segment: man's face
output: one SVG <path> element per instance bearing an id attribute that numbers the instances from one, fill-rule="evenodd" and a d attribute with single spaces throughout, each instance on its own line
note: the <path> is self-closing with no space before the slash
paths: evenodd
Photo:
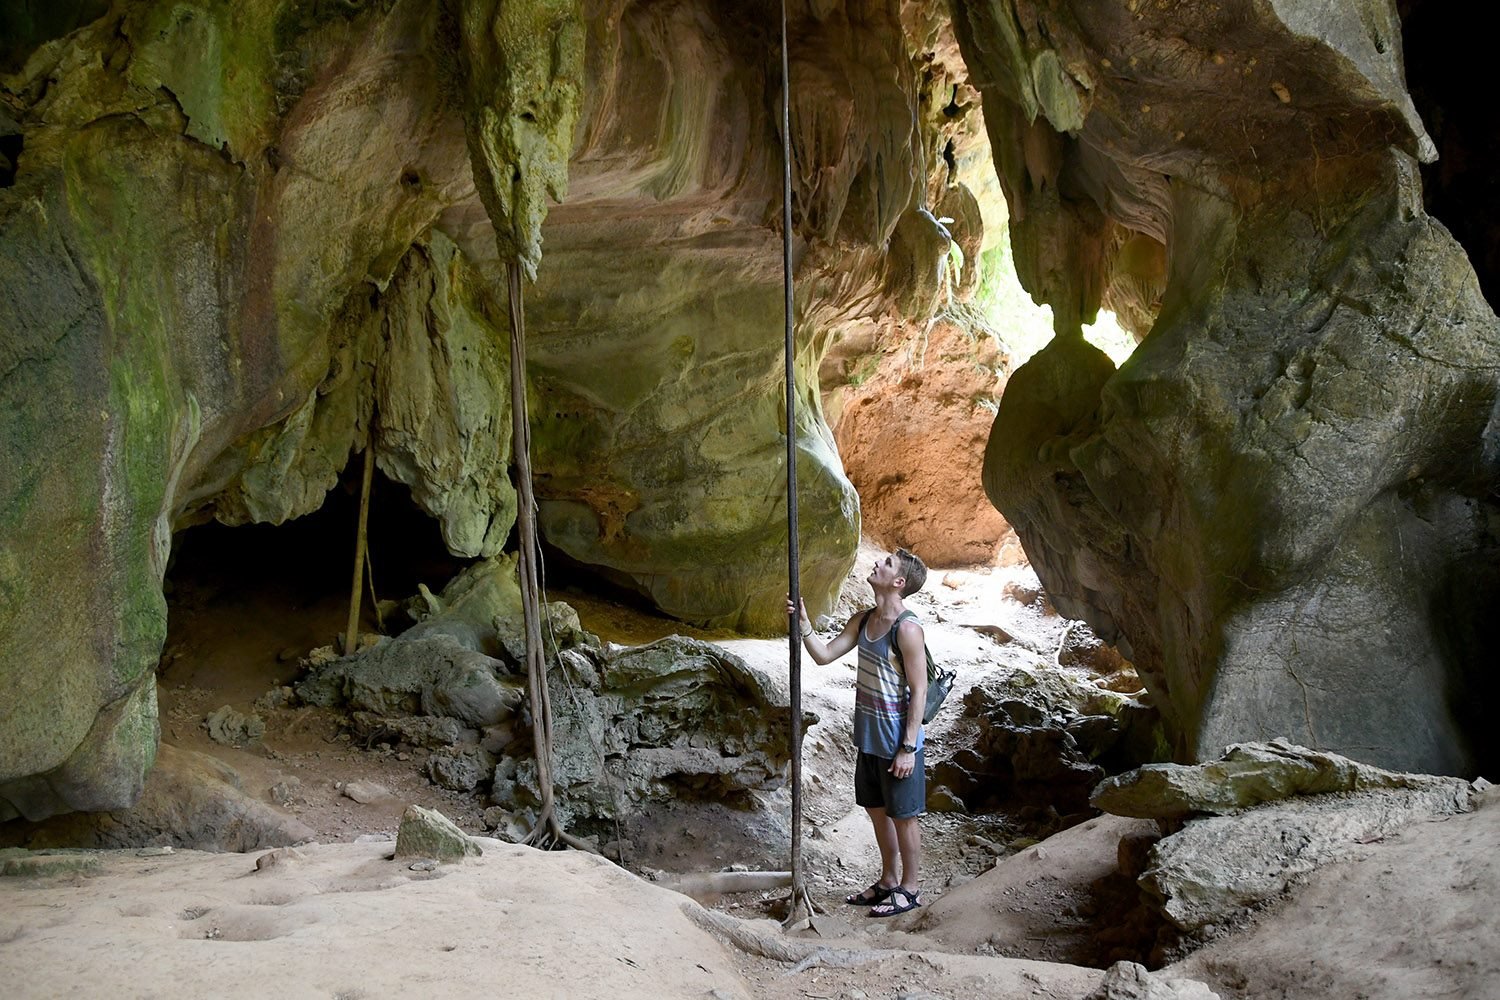
<path id="1" fill-rule="evenodd" d="M 868 580 L 872 587 L 881 588 L 897 588 L 902 580 L 900 568 L 893 554 L 884 554 L 877 557 Z"/>

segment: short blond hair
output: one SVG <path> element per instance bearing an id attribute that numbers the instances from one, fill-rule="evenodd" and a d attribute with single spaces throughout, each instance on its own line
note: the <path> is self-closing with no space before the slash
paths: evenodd
<path id="1" fill-rule="evenodd" d="M 927 568 L 921 559 L 910 551 L 904 548 L 898 548 L 894 554 L 901 571 L 901 575 L 906 579 L 901 591 L 901 596 L 905 597 L 915 593 L 921 589 L 925 583 L 927 572 Z"/>

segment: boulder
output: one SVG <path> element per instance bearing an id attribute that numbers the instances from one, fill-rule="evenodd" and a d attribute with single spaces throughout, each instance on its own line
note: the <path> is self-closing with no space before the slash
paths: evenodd
<path id="1" fill-rule="evenodd" d="M 1046 826 L 1063 817 L 1080 816 L 1090 811 L 1089 795 L 1109 770 L 1137 766 L 1149 741 L 1140 734 L 1155 725 L 1152 713 L 1123 696 L 1081 682 L 1070 675 L 1053 670 L 1016 668 L 986 679 L 963 696 L 964 713 L 978 721 L 978 735 L 972 748 L 964 748 L 932 763 L 931 785 L 962 802 L 971 812 L 996 808 L 1023 810 Z"/>
<path id="2" fill-rule="evenodd" d="M 365 780 L 356 780 L 343 784 L 339 790 L 343 796 L 361 804 L 368 804 L 389 801 L 396 797 L 384 786 L 376 782 Z"/>
<path id="3" fill-rule="evenodd" d="M 440 751 L 429 757 L 426 763 L 426 771 L 430 779 L 439 786 L 453 791 L 470 792 L 491 779 L 494 767 L 494 759 L 481 751 L 476 750 L 466 753 Z"/>
<path id="4" fill-rule="evenodd" d="M 431 634 L 412 637 L 405 635 L 364 652 L 315 667 L 295 685 L 298 696 L 308 703 L 325 706 L 344 706 L 382 716 L 436 716 L 452 718 L 464 726 L 478 728 L 498 723 L 515 713 L 524 698 L 524 682 L 510 674 L 502 662 L 466 647 L 447 634 Z"/>
<path id="5" fill-rule="evenodd" d="M 401 716 L 393 717 L 365 711 L 354 711 L 350 717 L 355 733 L 367 745 L 378 742 L 399 743 L 418 748 L 433 749 L 451 746 L 466 739 L 473 740 L 477 734 L 466 728 L 453 718 L 434 716 Z"/>
<path id="6" fill-rule="evenodd" d="M 1106 972 L 1105 978 L 1096 991 L 1088 995 L 1084 1000 L 1219 1000 L 1220 995 L 1201 982 L 1149 972 L 1145 967 L 1133 962 L 1121 961 L 1112 965 Z"/>
<path id="7" fill-rule="evenodd" d="M 396 859 L 408 858 L 431 859 L 443 862 L 459 861 L 466 857 L 483 855 L 482 848 L 440 812 L 414 804 L 407 807 L 399 826 L 394 855 Z"/>
<path id="8" fill-rule="evenodd" d="M 590 669 L 549 669 L 555 755 L 553 769 L 558 811 L 567 823 L 598 824 L 635 814 L 653 804 L 677 800 L 733 803 L 745 808 L 760 808 L 754 793 L 779 787 L 789 764 L 786 688 L 727 651 L 708 642 L 679 636 L 671 636 L 643 646 L 610 649 Z M 523 812 L 538 805 L 534 763 L 528 758 L 502 758 L 494 773 L 494 800 L 511 812 Z M 577 664 L 583 648 L 562 651 Z M 807 725 L 817 719 L 807 712 Z"/>
<path id="9" fill-rule="evenodd" d="M 263 738 L 265 731 L 265 723 L 259 716 L 252 714 L 247 715 L 236 710 L 231 706 L 224 705 L 206 717 L 203 723 L 211 739 L 218 743 L 231 746 L 238 746 Z"/>

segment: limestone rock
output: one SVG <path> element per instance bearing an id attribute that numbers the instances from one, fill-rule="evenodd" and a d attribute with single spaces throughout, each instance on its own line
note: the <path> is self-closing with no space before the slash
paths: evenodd
<path id="1" fill-rule="evenodd" d="M 1230 746 L 1220 761 L 1197 765 L 1153 764 L 1104 780 L 1091 796 L 1092 805 L 1113 814 L 1140 818 L 1178 819 L 1197 814 L 1227 814 L 1295 796 L 1388 790 L 1412 790 L 1436 802 L 1450 803 L 1450 811 L 1467 811 L 1474 791 L 1470 783 L 1456 778 L 1390 772 L 1333 754 L 1319 752 L 1278 740 L 1268 743 Z"/>
<path id="2" fill-rule="evenodd" d="M 781 784 L 789 762 L 786 688 L 723 649 L 701 640 L 671 636 L 644 646 L 611 650 L 598 665 L 596 687 L 583 687 L 576 672 L 549 670 L 554 718 L 554 773 L 559 813 L 569 823 L 610 821 L 654 803 L 676 800 L 730 801 L 745 809 L 757 806 L 751 793 Z M 520 813 L 538 804 L 533 762 L 507 758 L 495 769 L 493 794 L 499 805 Z"/>
<path id="3" fill-rule="evenodd" d="M 490 779 L 495 765 L 493 758 L 479 752 L 467 753 L 438 752 L 429 757 L 426 764 L 426 770 L 430 779 L 441 787 L 460 792 L 472 792 L 480 785 Z"/>
<path id="4" fill-rule="evenodd" d="M 492 726 L 512 717 L 524 699 L 525 684 L 497 656 L 506 655 L 496 624 L 519 615 L 519 592 L 514 577 L 515 557 L 505 556 L 478 561 L 456 576 L 437 597 L 426 591 L 425 612 L 417 624 L 405 632 L 355 656 L 310 664 L 309 673 L 295 686 L 299 697 L 315 705 L 351 707 L 356 727 L 368 736 L 391 735 L 418 746 L 452 745 L 464 736 L 464 731 Z"/>
<path id="5" fill-rule="evenodd" d="M 474 731 L 465 729 L 455 718 L 432 716 L 391 717 L 371 712 L 357 711 L 350 714 L 356 734 L 367 743 L 383 742 L 399 742 L 409 746 L 430 749 L 451 746 L 468 736 L 472 737 Z"/>
<path id="6" fill-rule="evenodd" d="M 1115 770 L 1138 765 L 1148 741 L 1135 731 L 1152 728 L 1151 712 L 1112 692 L 1104 692 L 1057 671 L 1016 669 L 978 684 L 963 697 L 964 713 L 978 720 L 976 743 L 932 764 L 931 783 L 961 800 L 972 811 L 1000 807 L 1024 811 L 1045 823 L 1089 810 L 1088 794 L 1106 775 L 1106 765 Z"/>
<path id="7" fill-rule="evenodd" d="M 0 818 L 126 806 L 138 796 L 158 739 L 152 673 L 166 632 L 161 586 L 174 531 L 205 520 L 278 522 L 313 509 L 363 448 L 438 521 L 454 553 L 493 556 L 511 526 L 501 262 L 524 262 L 542 533 L 554 547 L 686 620 L 767 632 L 782 625 L 785 442 L 798 448 L 805 592 L 814 616 L 828 609 L 859 538 L 860 507 L 829 433 L 815 371 L 835 338 L 873 346 L 907 320 L 926 326 L 950 249 L 983 247 L 984 181 L 999 182 L 1011 204 L 1010 239 L 1026 290 L 1052 306 L 1060 338 L 1012 377 L 986 451 L 985 488 L 1021 536 L 1053 601 L 1131 658 L 1164 713 L 1179 759 L 1213 758 L 1225 744 L 1281 734 L 1394 767 L 1463 773 L 1489 770 L 1500 751 L 1482 708 L 1496 700 L 1484 629 L 1499 589 L 1492 490 L 1500 329 L 1457 245 L 1424 212 L 1414 164 L 1433 150 L 1403 86 L 1399 22 L 1390 3 L 1118 4 L 960 0 L 883 6 L 822 2 L 793 12 L 794 261 L 799 290 L 796 427 L 782 427 L 779 166 L 765 139 L 780 129 L 766 81 L 767 27 L 740 5 L 687 0 L 683 5 L 462 2 L 445 23 L 418 0 L 273 8 L 140 0 L 45 44 L 30 32 L 8 40 L 0 205 L 0 539 L 0 684 Z M 1147 338 L 1121 372 L 1077 337 L 1080 324 L 1112 304 Z M 970 176 L 991 145 L 996 177 Z"/>
<path id="8" fill-rule="evenodd" d="M 1234 746 L 1220 762 L 1195 766 L 1151 765 L 1104 782 L 1094 797 L 1095 804 L 1119 815 L 1175 820 L 1207 813 L 1219 815 L 1188 819 L 1180 830 L 1152 845 L 1138 880 L 1176 927 L 1191 932 L 1232 917 L 1286 889 L 1294 879 L 1422 818 L 1467 812 L 1475 807 L 1478 786 L 1455 778 L 1393 773 L 1279 741 L 1269 745 Z M 1123 871 L 1139 867 L 1134 860 L 1121 864 Z M 1145 845 L 1131 845 L 1132 856 Z"/>
<path id="9" fill-rule="evenodd" d="M 257 872 L 269 870 L 275 868 L 285 869 L 296 865 L 306 860 L 306 854 L 292 847 L 273 849 L 256 857 L 255 868 Z"/>
<path id="10" fill-rule="evenodd" d="M 156 767 L 149 773 L 142 796 L 132 808 L 110 812 L 69 814 L 34 823 L 15 822 L 0 827 L 1 843 L 23 843 L 35 847 L 123 848 L 162 845 L 206 851 L 246 851 L 293 844 L 311 839 L 315 833 L 304 823 L 244 793 L 238 774 L 226 764 L 206 755 L 165 745 L 160 750 Z"/>
<path id="11" fill-rule="evenodd" d="M 904 349 L 883 357 L 872 375 L 843 390 L 842 410 L 835 433 L 846 472 L 860 494 L 863 533 L 893 549 L 897 544 L 912 549 L 931 565 L 946 567 L 994 563 L 1001 546 L 1015 543 L 1014 532 L 986 496 L 972 456 L 982 453 L 993 422 L 993 409 L 1001 393 L 999 346 L 986 332 L 966 330 L 952 319 L 936 322 L 928 332 L 923 355 L 914 358 Z M 913 504 L 912 498 L 942 498 Z"/>
<path id="12" fill-rule="evenodd" d="M 549 200 L 562 201 L 567 191 L 569 155 L 581 98 L 585 28 L 576 0 L 538 0 L 520 4 L 489 0 L 464 0 L 456 6 L 460 38 L 460 64 L 468 148 L 478 193 L 493 226 L 502 257 L 519 262 L 534 280 L 541 255 L 542 227 Z"/>
<path id="13" fill-rule="evenodd" d="M 1170 977 L 1150 972 L 1135 962 L 1119 961 L 1110 967 L 1098 989 L 1084 1000 L 1219 1000 L 1219 995 L 1204 984 L 1195 980 Z"/>
<path id="14" fill-rule="evenodd" d="M 440 812 L 415 805 L 409 805 L 403 815 L 398 832 L 395 848 L 395 858 L 427 858 L 442 861 L 457 861 L 465 857 L 482 855 L 482 848 Z"/>
<path id="15" fill-rule="evenodd" d="M 1181 831 L 1159 841 L 1150 853 L 1148 866 L 1137 881 L 1155 898 L 1163 914 L 1181 930 L 1193 931 L 1227 920 L 1287 889 L 1294 879 L 1360 849 L 1358 845 L 1380 839 L 1418 820 L 1472 809 L 1469 799 L 1456 800 L 1449 788 L 1389 788 L 1377 790 L 1303 796 L 1253 808 L 1242 813 L 1189 820 Z"/>
<path id="16" fill-rule="evenodd" d="M 253 714 L 247 715 L 236 710 L 232 706 L 224 705 L 206 717 L 203 723 L 211 739 L 220 744 L 235 746 L 261 739 L 265 732 L 265 722 L 258 716 Z"/>
<path id="17" fill-rule="evenodd" d="M 450 717 L 469 727 L 493 725 L 512 714 L 523 699 L 524 685 L 506 671 L 499 661 L 463 646 L 449 636 L 436 634 L 417 638 L 402 637 L 361 654 L 340 659 L 313 670 L 295 686 L 300 698 L 310 703 L 327 706 L 344 705 L 378 715 L 418 715 Z"/>
<path id="18" fill-rule="evenodd" d="M 370 781 L 356 780 L 343 785 L 340 790 L 345 797 L 362 804 L 368 804 L 390 800 L 394 798 L 390 790 L 378 783 Z"/>
<path id="19" fill-rule="evenodd" d="M 667 18 L 647 4 L 459 2 L 446 22 L 421 1 L 250 8 L 141 0 L 49 41 L 29 30 L 7 39 L 0 197 L 0 464 L 0 591 L 10 612 L 0 620 L 0 818 L 128 806 L 139 794 L 157 742 L 152 674 L 166 631 L 161 587 L 174 532 L 206 520 L 279 523 L 316 509 L 353 456 L 371 448 L 381 473 L 406 484 L 457 555 L 494 556 L 513 523 L 502 260 L 518 259 L 537 280 L 525 289 L 537 480 L 546 540 L 686 619 L 768 632 L 781 626 L 785 552 L 782 399 L 779 167 L 765 140 L 778 126 L 765 81 L 766 24 L 735 6 L 694 1 Z M 950 241 L 973 250 L 983 209 L 947 189 L 994 186 L 974 169 L 980 121 L 938 7 L 843 9 L 793 10 L 796 145 L 814 158 L 796 178 L 800 356 L 795 377 L 805 592 L 816 614 L 830 604 L 858 541 L 858 498 L 843 475 L 817 395 L 816 358 L 839 332 L 930 308 Z M 928 83 L 906 85 L 917 61 Z"/>
<path id="20" fill-rule="evenodd" d="M 100 858 L 96 853 L 81 851 L 33 851 L 20 848 L 0 848 L 0 877 L 41 878 L 64 875 L 76 876 L 89 874 L 99 871 L 102 866 Z"/>

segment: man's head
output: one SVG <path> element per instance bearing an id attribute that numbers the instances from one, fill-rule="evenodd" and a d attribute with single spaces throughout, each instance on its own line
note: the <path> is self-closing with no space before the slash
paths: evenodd
<path id="1" fill-rule="evenodd" d="M 925 582 L 927 571 L 922 561 L 913 553 L 901 547 L 893 553 L 878 558 L 869 579 L 870 584 L 876 588 L 883 586 L 898 590 L 902 597 L 909 596 L 921 589 Z"/>
<path id="2" fill-rule="evenodd" d="M 926 582 L 927 568 L 920 558 L 905 548 L 898 548 L 894 554 L 897 567 L 905 581 L 900 590 L 902 597 L 910 596 L 920 590 Z"/>

